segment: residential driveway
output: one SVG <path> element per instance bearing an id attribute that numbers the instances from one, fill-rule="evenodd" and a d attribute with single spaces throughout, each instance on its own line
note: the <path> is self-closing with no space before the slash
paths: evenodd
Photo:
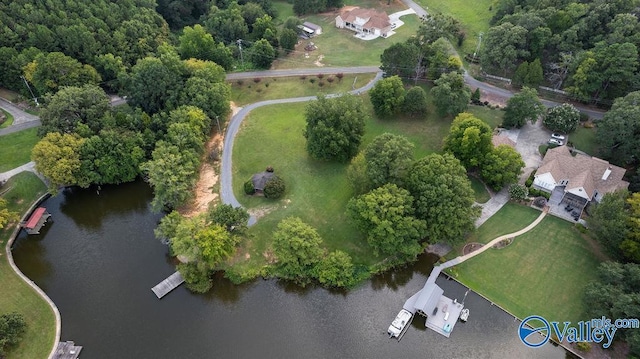
<path id="1" fill-rule="evenodd" d="M 403 16 L 412 14 L 416 14 L 416 12 L 415 10 L 410 8 L 410 9 L 405 10 L 394 13 L 389 15 L 390 22 L 393 23 L 399 20 L 399 18 Z"/>
<path id="2" fill-rule="evenodd" d="M 542 157 L 539 152 L 539 146 L 546 144 L 550 137 L 551 132 L 544 128 L 541 119 L 534 124 L 528 123 L 517 131 L 519 131 L 516 142 L 516 150 L 520 153 L 525 164 L 525 168 L 521 177 L 523 183 L 531 172 L 540 166 L 542 162 Z"/>
<path id="3" fill-rule="evenodd" d="M 21 109 L 12 103 L 4 99 L 0 98 L 0 107 L 11 114 L 14 118 L 13 124 L 16 125 L 34 121 L 38 121 L 39 119 L 38 117 L 25 112 Z"/>

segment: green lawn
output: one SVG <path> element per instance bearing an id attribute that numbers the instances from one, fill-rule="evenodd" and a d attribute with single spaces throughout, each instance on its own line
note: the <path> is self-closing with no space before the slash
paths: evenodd
<path id="1" fill-rule="evenodd" d="M 304 80 L 298 76 L 294 77 L 274 78 L 262 78 L 259 83 L 255 83 L 254 80 L 249 80 L 235 81 L 230 83 L 232 92 L 231 97 L 232 101 L 237 105 L 243 105 L 265 100 L 294 97 L 313 96 L 321 94 L 339 93 L 351 91 L 354 87 L 357 88 L 364 86 L 374 78 L 376 74 L 345 74 L 341 81 L 333 75 L 325 75 L 320 79 L 316 76 L 306 76 Z M 333 82 L 326 80 L 330 77 L 333 78 Z M 318 85 L 322 80 L 323 86 Z"/>
<path id="2" fill-rule="evenodd" d="M 513 243 L 501 250 L 491 249 L 454 268 L 452 272 L 460 281 L 475 291 L 480 293 L 518 317 L 523 318 L 529 315 L 537 314 L 554 321 L 577 321 L 585 319 L 584 315 L 586 307 L 582 300 L 587 283 L 596 278 L 596 272 L 599 262 L 592 250 L 591 244 L 584 239 L 571 223 L 548 215 L 541 223 L 529 232 L 515 239 Z M 478 230 L 477 239 L 481 242 L 485 242 L 499 235 L 512 232 L 525 227 L 541 213 L 537 210 L 512 204 L 508 204 Z"/>
<path id="3" fill-rule="evenodd" d="M 274 19 L 275 23 L 279 25 L 284 23 L 285 20 L 289 17 L 295 16 L 293 9 L 293 4 L 285 1 L 273 1 L 273 6 L 277 11 L 278 15 L 276 19 Z"/>
<path id="4" fill-rule="evenodd" d="M 586 128 L 580 125 L 574 132 L 569 135 L 569 140 L 577 149 L 585 152 L 589 154 L 594 156 L 598 156 L 598 147 L 596 134 L 597 130 L 596 128 Z"/>
<path id="5" fill-rule="evenodd" d="M 484 183 L 474 176 L 470 175 L 468 177 L 471 183 L 471 186 L 474 192 L 475 196 L 475 201 L 478 203 L 485 203 L 491 198 L 490 195 L 486 189 Z"/>
<path id="6" fill-rule="evenodd" d="M 416 2 L 429 12 L 436 11 L 452 16 L 461 22 L 462 28 L 466 34 L 466 39 L 463 43 L 461 57 L 465 54 L 472 54 L 476 50 L 479 32 L 482 32 L 486 34 L 490 26 L 489 22 L 495 11 L 489 10 L 495 0 L 478 0 L 474 1 L 456 0 L 449 0 L 445 1 L 439 0 L 417 0 Z"/>
<path id="7" fill-rule="evenodd" d="M 4 110 L 0 109 L 4 115 L 5 115 L 6 119 L 1 125 L 0 123 L 0 129 L 5 128 L 11 125 L 12 124 L 14 119 L 12 115 L 8 112 Z"/>
<path id="8" fill-rule="evenodd" d="M 31 161 L 30 157 L 32 149 L 38 141 L 37 128 L 33 128 L 2 136 L 0 136 L 0 148 L 2 148 L 2 156 L 0 156 L 0 172 L 5 172 L 14 168 L 18 167 Z"/>
<path id="9" fill-rule="evenodd" d="M 51 350 L 55 335 L 55 318 L 53 312 L 47 303 L 29 286 L 20 279 L 9 266 L 4 249 L 7 241 L 15 226 L 11 225 L 0 231 L 0 241 L 2 245 L 2 251 L 0 257 L 0 288 L 2 288 L 2 295 L 0 295 L 0 314 L 16 311 L 23 314 L 27 323 L 27 331 L 23 336 L 20 345 L 8 354 L 7 358 L 46 358 Z M 10 189 L 3 196 L 8 202 L 9 209 L 17 212 L 21 215 L 30 207 L 32 203 L 46 191 L 46 187 L 34 174 L 26 172 L 13 176 L 1 190 Z"/>
<path id="10" fill-rule="evenodd" d="M 382 52 L 394 43 L 402 42 L 415 35 L 419 25 L 419 18 L 412 14 L 400 18 L 406 24 L 394 30 L 396 34 L 388 38 L 379 38 L 369 41 L 365 41 L 354 37 L 354 32 L 344 29 L 335 28 L 335 17 L 339 14 L 333 12 L 321 14 L 311 15 L 301 18 L 305 21 L 309 21 L 322 26 L 322 34 L 309 40 L 301 40 L 293 53 L 283 58 L 277 59 L 273 64 L 272 68 L 276 69 L 293 68 L 307 68 L 317 66 L 356 66 L 379 65 Z M 368 1 L 359 1 L 351 5 L 374 8 L 385 11 L 389 14 L 406 9 L 400 2 L 393 2 L 389 7 L 386 2 Z M 316 50 L 308 52 L 303 48 L 310 42 L 312 42 L 317 46 Z M 319 65 L 315 63 L 319 60 Z"/>

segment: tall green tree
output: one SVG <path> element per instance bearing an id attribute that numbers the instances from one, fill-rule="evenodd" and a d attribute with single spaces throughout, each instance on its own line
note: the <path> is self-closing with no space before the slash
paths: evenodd
<path id="1" fill-rule="evenodd" d="M 234 1 L 225 9 L 221 9 L 216 6 L 212 6 L 205 22 L 205 26 L 209 32 L 219 41 L 222 41 L 226 44 L 234 43 L 240 39 L 246 39 L 249 32 L 248 26 L 242 15 L 241 7 Z"/>
<path id="2" fill-rule="evenodd" d="M 281 31 L 281 34 L 279 40 L 280 46 L 285 50 L 289 51 L 293 51 L 298 41 L 298 37 L 297 32 L 291 29 L 286 28 Z"/>
<path id="3" fill-rule="evenodd" d="M 392 183 L 401 186 L 404 182 L 408 170 L 413 160 L 413 152 L 414 146 L 409 140 L 402 136 L 389 133 L 385 133 L 378 136 L 368 145 L 364 151 L 366 166 L 366 175 L 368 179 L 367 183 L 371 184 L 374 187 L 379 187 L 388 183 Z"/>
<path id="4" fill-rule="evenodd" d="M 204 79 L 196 77 L 192 77 L 186 80 L 183 88 L 180 94 L 180 98 L 179 103 L 183 105 L 190 105 L 195 106 L 203 110 L 209 118 L 214 119 L 218 118 L 218 121 L 223 121 L 230 112 L 230 103 L 231 91 L 230 86 L 226 83 L 213 83 Z"/>
<path id="5" fill-rule="evenodd" d="M 497 191 L 506 186 L 512 184 L 517 183 L 520 175 L 525 165 L 519 152 L 507 145 L 499 145 L 491 150 L 485 157 L 482 164 L 481 173 L 483 181 L 494 190 Z"/>
<path id="6" fill-rule="evenodd" d="M 416 72 L 421 73 L 422 69 L 421 59 L 424 58 L 418 45 L 408 41 L 396 43 L 385 49 L 381 55 L 381 64 L 380 68 L 384 72 L 385 76 L 392 76 L 397 75 L 403 78 L 410 78 L 414 76 Z"/>
<path id="7" fill-rule="evenodd" d="M 34 146 L 31 154 L 31 158 L 35 163 L 36 170 L 46 177 L 49 181 L 49 192 L 56 193 L 59 186 L 68 185 L 80 185 L 86 187 L 90 183 L 80 183 L 78 176 L 81 168 L 80 150 L 85 140 L 74 134 L 61 134 L 57 132 L 50 132 Z"/>
<path id="8" fill-rule="evenodd" d="M 13 221 L 17 221 L 19 218 L 19 216 L 17 212 L 10 211 L 7 207 L 7 202 L 4 198 L 0 198 L 0 229 L 4 229 L 5 225 Z"/>
<path id="9" fill-rule="evenodd" d="M 76 132 L 76 128 L 80 123 L 88 126 L 92 133 L 97 134 L 103 127 L 102 119 L 110 109 L 108 97 L 100 87 L 93 85 L 85 85 L 81 87 L 63 87 L 56 93 L 46 97 L 46 105 L 42 110 L 40 115 L 42 124 L 38 131 L 39 135 L 43 136 L 50 132 L 68 133 L 72 133 Z"/>
<path id="10" fill-rule="evenodd" d="M 98 184 L 117 184 L 134 181 L 140 173 L 139 165 L 145 160 L 145 152 L 143 149 L 143 140 L 141 134 L 128 131 L 120 131 L 112 129 L 107 129 L 100 131 L 98 135 L 91 136 L 84 141 L 80 149 L 80 157 L 82 164 L 78 176 L 83 179 L 79 182 Z"/>
<path id="11" fill-rule="evenodd" d="M 600 149 L 603 156 L 621 165 L 638 163 L 640 150 L 640 121 L 640 108 L 637 103 L 640 103 L 640 90 L 629 94 L 624 97 L 616 99 L 612 107 L 598 124 L 598 140 L 601 145 Z"/>
<path id="12" fill-rule="evenodd" d="M 505 109 L 505 114 L 503 120 L 503 126 L 509 128 L 515 127 L 520 128 L 528 122 L 535 123 L 545 110 L 537 95 L 537 90 L 525 87 L 520 92 L 516 94 L 507 101 L 507 105 Z"/>
<path id="13" fill-rule="evenodd" d="M 486 155 L 492 151 L 493 147 L 491 140 L 492 138 L 492 129 L 483 121 L 475 117 L 469 113 L 460 113 L 454 120 L 452 124 L 448 135 L 444 140 L 444 150 L 453 154 L 468 171 L 481 166 Z"/>
<path id="14" fill-rule="evenodd" d="M 437 111 L 440 116 L 445 116 L 447 115 L 454 116 L 467 109 L 471 96 L 471 91 L 465 83 L 463 77 L 460 73 L 444 73 L 438 80 L 434 81 L 435 86 L 430 91 L 432 96 L 433 96 Z"/>
<path id="15" fill-rule="evenodd" d="M 59 52 L 54 52 L 38 55 L 33 61 L 25 67 L 25 77 L 33 86 L 40 95 L 57 92 L 62 86 L 81 86 L 87 84 L 97 85 L 101 81 L 101 77 L 93 67 L 89 65 L 85 65 L 74 59 Z"/>
<path id="16" fill-rule="evenodd" d="M 428 108 L 428 104 L 427 95 L 423 88 L 418 86 L 414 86 L 409 89 L 406 93 L 405 100 L 403 106 L 403 111 L 407 114 L 412 117 L 425 118 L 427 113 Z"/>
<path id="17" fill-rule="evenodd" d="M 537 58 L 529 64 L 528 69 L 527 75 L 524 79 L 524 85 L 528 87 L 535 88 L 541 85 L 544 80 L 543 71 L 541 63 L 539 58 Z"/>
<path id="18" fill-rule="evenodd" d="M 323 250 L 320 246 L 322 239 L 314 228 L 303 222 L 300 218 L 294 217 L 289 217 L 281 221 L 278 225 L 276 230 L 273 234 L 273 250 L 278 260 L 277 265 L 279 272 L 283 277 L 293 280 L 302 285 L 309 283 L 314 273 L 316 265 L 319 263 L 323 255 Z"/>
<path id="19" fill-rule="evenodd" d="M 222 203 L 210 208 L 207 212 L 207 218 L 210 222 L 218 224 L 224 227 L 228 231 L 232 233 L 243 233 L 247 228 L 247 223 L 249 219 L 249 214 L 243 207 L 234 207 L 231 205 Z"/>
<path id="20" fill-rule="evenodd" d="M 276 51 L 270 43 L 265 39 L 260 39 L 254 43 L 249 52 L 249 58 L 251 62 L 259 68 L 268 69 L 276 58 Z"/>
<path id="21" fill-rule="evenodd" d="M 474 222 L 479 216 L 480 212 L 479 208 L 474 206 L 475 197 L 465 169 L 456 158 L 449 154 L 432 154 L 415 162 L 411 168 L 407 180 L 407 188 L 415 200 L 414 205 L 416 218 L 427 221 L 426 237 L 430 243 L 442 242 L 454 244 L 463 241 L 466 234 L 474 229 Z"/>
<path id="22" fill-rule="evenodd" d="M 179 51 L 181 58 L 185 59 L 194 58 L 204 60 L 214 61 L 214 50 L 216 46 L 215 42 L 211 34 L 207 33 L 202 25 L 197 24 L 192 27 L 186 26 L 183 30 L 182 34 L 179 39 L 178 53 Z"/>
<path id="23" fill-rule="evenodd" d="M 334 287 L 348 287 L 354 285 L 358 279 L 354 276 L 355 269 L 351 258 L 347 253 L 337 250 L 328 254 L 316 267 L 316 272 L 318 280 L 322 285 Z"/>
<path id="24" fill-rule="evenodd" d="M 27 324 L 22 314 L 15 312 L 7 313 L 0 315 L 0 355 L 4 356 L 8 350 L 16 346 L 20 341 L 23 334 L 26 330 Z"/>
<path id="25" fill-rule="evenodd" d="M 161 59 L 153 57 L 148 57 L 138 61 L 133 67 L 129 76 L 124 90 L 128 97 L 128 103 L 134 107 L 140 107 L 146 112 L 150 114 L 156 113 L 176 103 L 178 95 L 183 86 L 182 74 L 179 69 L 174 69 L 168 66 Z"/>
<path id="26" fill-rule="evenodd" d="M 606 251 L 616 259 L 622 259 L 623 255 L 621 247 L 622 242 L 629 236 L 629 216 L 626 209 L 626 200 L 629 195 L 627 191 L 617 191 L 617 192 L 605 194 L 600 202 L 596 204 L 587 221 L 589 226 L 590 232 L 595 239 L 602 244 Z"/>
<path id="27" fill-rule="evenodd" d="M 491 27 L 483 39 L 484 44 L 480 54 L 481 63 L 484 69 L 503 74 L 512 71 L 519 60 L 525 59 L 529 56 L 529 52 L 527 48 L 527 31 L 524 27 L 513 24 L 509 22 L 505 22 L 497 26 Z"/>
<path id="28" fill-rule="evenodd" d="M 413 259 L 422 249 L 419 242 L 425 234 L 426 224 L 424 220 L 419 220 L 414 217 L 413 198 L 407 190 L 400 188 L 394 184 L 387 184 L 368 193 L 351 199 L 346 207 L 350 216 L 361 230 L 367 234 L 367 241 L 372 246 L 376 253 L 381 253 L 385 255 L 395 255 L 404 259 Z"/>
<path id="29" fill-rule="evenodd" d="M 405 96 L 405 90 L 401 79 L 396 75 L 378 81 L 369 93 L 374 110 L 377 116 L 382 117 L 389 117 L 399 112 L 404 104 Z"/>
<path id="30" fill-rule="evenodd" d="M 367 115 L 362 100 L 358 97 L 349 94 L 330 99 L 320 96 L 306 107 L 305 116 L 307 124 L 304 135 L 307 140 L 306 147 L 308 152 L 311 157 L 322 160 L 334 160 L 345 162 L 357 154 L 364 130 Z"/>

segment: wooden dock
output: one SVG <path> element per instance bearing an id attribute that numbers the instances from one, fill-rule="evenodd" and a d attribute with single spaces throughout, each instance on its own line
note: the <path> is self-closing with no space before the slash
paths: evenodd
<path id="1" fill-rule="evenodd" d="M 156 295 L 159 299 L 163 297 L 184 282 L 184 280 L 179 271 L 177 271 L 171 275 L 156 286 L 151 289 Z"/>

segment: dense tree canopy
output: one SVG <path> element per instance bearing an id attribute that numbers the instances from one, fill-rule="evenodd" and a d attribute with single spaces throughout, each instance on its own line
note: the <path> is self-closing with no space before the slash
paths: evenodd
<path id="1" fill-rule="evenodd" d="M 27 325 L 23 315 L 14 311 L 13 313 L 7 313 L 0 315 L 0 356 L 4 356 L 7 350 L 17 345 L 26 329 Z"/>
<path id="2" fill-rule="evenodd" d="M 427 95 L 423 88 L 418 86 L 411 87 L 406 93 L 405 100 L 403 106 L 403 111 L 408 115 L 412 117 L 425 118 L 427 113 L 428 108 L 428 104 Z"/>
<path id="3" fill-rule="evenodd" d="M 481 61 L 483 68 L 488 70 L 499 71 L 504 74 L 515 69 L 515 64 L 517 64 L 519 59 L 527 58 L 529 54 L 527 47 L 527 30 L 523 27 L 506 22 L 500 25 L 490 28 L 485 37 L 483 48 L 480 54 Z"/>
<path id="4" fill-rule="evenodd" d="M 449 154 L 432 154 L 415 162 L 411 168 L 407 180 L 407 187 L 415 201 L 416 218 L 425 220 L 427 224 L 426 237 L 430 243 L 440 242 L 459 243 L 464 240 L 466 234 L 474 229 L 474 222 L 480 213 L 479 208 L 474 206 L 475 197 L 465 169 L 456 158 Z"/>
<path id="5" fill-rule="evenodd" d="M 419 242 L 425 234 L 426 224 L 424 220 L 418 220 L 414 216 L 413 198 L 407 190 L 400 188 L 394 184 L 387 184 L 368 193 L 351 199 L 348 204 L 347 209 L 350 216 L 361 230 L 367 234 L 367 241 L 372 246 L 376 253 L 381 253 L 387 255 L 394 255 L 404 258 L 413 259 L 422 249 Z"/>
<path id="6" fill-rule="evenodd" d="M 467 170 L 471 170 L 480 166 L 486 155 L 492 151 L 493 147 L 491 140 L 492 138 L 492 129 L 483 121 L 475 117 L 469 113 L 460 113 L 454 120 L 452 124 L 448 135 L 444 140 L 444 150 L 453 154 Z"/>
<path id="7" fill-rule="evenodd" d="M 381 80 L 376 83 L 369 93 L 374 110 L 377 116 L 382 117 L 389 117 L 399 112 L 404 104 L 405 98 L 405 90 L 401 79 L 397 76 L 392 76 Z"/>
<path id="8" fill-rule="evenodd" d="M 471 91 L 465 83 L 462 75 L 454 72 L 444 74 L 437 80 L 433 82 L 436 86 L 431 89 L 431 93 L 434 98 L 434 102 L 438 113 L 441 116 L 449 115 L 454 116 L 467 109 L 471 96 Z"/>
<path id="9" fill-rule="evenodd" d="M 306 148 L 311 157 L 323 160 L 335 160 L 343 162 L 347 161 L 357 154 L 361 139 L 364 132 L 365 120 L 367 116 L 362 100 L 358 97 L 351 95 L 343 95 L 339 97 L 330 99 L 320 96 L 317 101 L 310 102 L 306 108 L 305 115 L 307 124 L 304 135 L 307 140 Z"/>
<path id="10" fill-rule="evenodd" d="M 75 59 L 58 52 L 43 54 L 39 54 L 31 63 L 27 64 L 24 70 L 25 78 L 31 83 L 38 94 L 43 95 L 57 92 L 62 86 L 81 86 L 87 84 L 97 85 L 101 81 L 101 77 L 93 67 L 89 65 L 84 65 Z"/>
<path id="11" fill-rule="evenodd" d="M 410 78 L 415 75 L 416 69 L 421 74 L 421 61 L 424 56 L 419 46 L 412 42 L 406 42 L 394 43 L 382 52 L 381 59 L 381 64 L 380 68 L 384 72 L 385 76 L 392 76 L 397 75 L 403 78 Z"/>
<path id="12" fill-rule="evenodd" d="M 87 126 L 93 133 L 97 133 L 103 126 L 102 119 L 109 110 L 109 98 L 102 89 L 94 85 L 87 85 L 80 87 L 64 87 L 59 91 L 53 95 L 48 96 L 46 100 L 46 105 L 42 110 L 40 116 L 42 124 L 38 131 L 41 137 L 50 132 L 71 133 L 76 132 L 77 125 L 82 124 Z"/>
<path id="13" fill-rule="evenodd" d="M 481 174 L 485 183 L 494 190 L 497 191 L 507 185 L 517 183 L 520 175 L 525 165 L 519 152 L 509 145 L 499 145 L 487 153 L 482 163 Z"/>
<path id="14" fill-rule="evenodd" d="M 402 136 L 389 133 L 385 133 L 378 136 L 368 145 L 364 151 L 364 155 L 366 163 L 366 171 L 367 183 L 374 187 L 379 187 L 387 183 L 391 183 L 402 186 L 408 170 L 413 160 L 413 152 L 414 146 L 409 140 Z"/>
<path id="15" fill-rule="evenodd" d="M 288 279 L 291 279 L 301 284 L 307 284 L 314 273 L 315 267 L 321 260 L 323 255 L 323 250 L 320 246 L 322 239 L 314 228 L 303 222 L 300 218 L 294 217 L 290 217 L 283 220 L 278 224 L 277 229 L 273 234 L 273 249 L 278 261 L 277 266 L 282 276 Z"/>
<path id="16" fill-rule="evenodd" d="M 617 259 L 623 259 L 621 244 L 629 235 L 629 217 L 625 207 L 628 194 L 625 190 L 616 192 L 605 194 L 600 203 L 597 203 L 589 216 L 588 221 L 590 232 L 596 240 L 600 242 L 610 255 Z"/>
<path id="17" fill-rule="evenodd" d="M 521 92 L 517 93 L 507 101 L 507 105 L 505 109 L 505 114 L 503 120 L 503 126 L 509 128 L 515 127 L 519 128 L 523 126 L 528 122 L 535 123 L 545 110 L 537 95 L 537 91 L 528 87 L 524 87 Z"/>
<path id="18" fill-rule="evenodd" d="M 640 105 L 640 91 L 630 93 L 625 97 L 616 99 L 613 106 L 610 111 L 606 112 L 603 118 L 598 124 L 598 139 L 601 145 L 601 152 L 604 157 L 620 165 L 636 163 L 640 160 L 639 156 L 640 152 Z"/>
<path id="19" fill-rule="evenodd" d="M 276 51 L 270 43 L 265 39 L 261 39 L 255 42 L 248 53 L 249 60 L 253 63 L 256 67 L 264 69 L 268 69 L 277 56 Z"/>
<path id="20" fill-rule="evenodd" d="M 74 134 L 61 134 L 57 132 L 52 132 L 48 134 L 34 146 L 31 154 L 31 158 L 35 163 L 36 170 L 46 177 L 49 181 L 49 191 L 56 194 L 59 186 L 68 185 L 75 185 L 88 186 L 89 183 L 80 183 L 79 175 L 81 167 L 80 150 L 85 140 Z"/>
<path id="21" fill-rule="evenodd" d="M 4 228 L 6 224 L 7 224 L 12 221 L 18 220 L 20 218 L 19 217 L 18 213 L 11 211 L 7 208 L 7 203 L 5 199 L 4 198 L 0 198 L 0 229 Z"/>
<path id="22" fill-rule="evenodd" d="M 590 317 L 597 318 L 604 316 L 612 320 L 620 318 L 638 318 L 640 314 L 640 265 L 631 263 L 623 264 L 616 262 L 602 262 L 598 271 L 598 279 L 587 286 L 585 291 L 584 302 Z M 636 329 L 617 329 L 616 337 L 624 340 L 630 345 L 630 354 L 634 356 L 640 356 L 640 332 Z"/>

